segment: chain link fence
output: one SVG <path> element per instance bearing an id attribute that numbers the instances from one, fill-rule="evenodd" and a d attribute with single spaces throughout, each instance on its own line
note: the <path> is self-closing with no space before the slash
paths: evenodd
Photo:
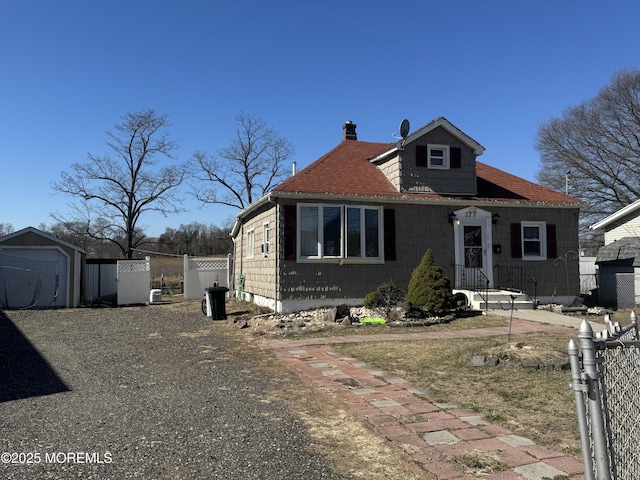
<path id="1" fill-rule="evenodd" d="M 579 349 L 574 339 L 570 341 L 568 350 L 571 363 L 572 381 L 576 402 L 586 480 L 624 480 L 640 478 L 640 344 L 636 314 L 632 312 L 629 325 L 625 327 L 612 323 L 609 317 L 605 317 L 606 329 L 594 335 L 591 326 L 585 319 L 579 329 Z"/>

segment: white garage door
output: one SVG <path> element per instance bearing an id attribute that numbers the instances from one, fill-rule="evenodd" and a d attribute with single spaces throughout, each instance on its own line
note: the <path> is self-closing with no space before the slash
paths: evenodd
<path id="1" fill-rule="evenodd" d="M 56 248 L 38 247 L 25 248 L 7 247 L 0 249 L 0 308 L 30 308 L 63 307 L 67 306 L 68 266 L 68 258 L 62 251 Z"/>

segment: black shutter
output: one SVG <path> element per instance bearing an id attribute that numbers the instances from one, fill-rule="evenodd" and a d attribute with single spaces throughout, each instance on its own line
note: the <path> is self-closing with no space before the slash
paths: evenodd
<path id="1" fill-rule="evenodd" d="M 297 228 L 296 219 L 297 214 L 296 205 L 283 205 L 284 225 L 284 236 L 283 240 L 284 260 L 296 260 L 296 232 Z"/>
<path id="2" fill-rule="evenodd" d="M 385 261 L 396 261 L 396 240 L 395 217 L 395 209 L 384 209 L 384 257 Z"/>
<path id="3" fill-rule="evenodd" d="M 416 145 L 416 167 L 427 167 L 427 146 L 425 145 Z"/>
<path id="4" fill-rule="evenodd" d="M 520 223 L 511 223 L 511 258 L 522 258 L 521 227 Z"/>
<path id="5" fill-rule="evenodd" d="M 461 167 L 461 148 L 459 147 L 451 147 L 450 150 L 450 168 L 454 169 L 460 169 Z"/>
<path id="6" fill-rule="evenodd" d="M 557 258 L 557 249 L 556 228 L 556 224 L 547 224 L 546 227 L 547 254 L 547 259 L 553 259 Z"/>

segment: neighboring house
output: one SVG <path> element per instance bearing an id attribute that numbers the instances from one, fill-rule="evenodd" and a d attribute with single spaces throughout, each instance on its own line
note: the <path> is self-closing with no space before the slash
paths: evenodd
<path id="1" fill-rule="evenodd" d="M 80 305 L 83 266 L 85 254 L 81 248 L 59 239 L 49 234 L 32 227 L 28 227 L 19 231 L 0 237 L 0 308 L 37 308 L 76 307 Z"/>
<path id="2" fill-rule="evenodd" d="M 356 124 L 348 122 L 343 126 L 343 140 L 338 146 L 280 184 L 262 198 L 239 213 L 231 233 L 234 240 L 235 272 L 239 296 L 282 313 L 339 304 L 361 305 L 366 294 L 388 281 L 406 290 L 412 272 L 428 249 L 432 250 L 436 263 L 444 269 L 457 289 L 509 288 L 523 291 L 542 302 L 570 303 L 579 292 L 579 269 L 577 257 L 566 253 L 578 251 L 578 215 L 582 203 L 576 199 L 509 174 L 476 160 L 485 148 L 441 116 L 394 144 L 357 141 Z M 555 261 L 564 256 L 565 262 Z"/>
<path id="3" fill-rule="evenodd" d="M 640 200 L 637 200 L 600 221 L 590 226 L 591 229 L 604 231 L 604 237 L 605 245 L 599 249 L 596 258 L 596 264 L 598 269 L 599 287 L 599 300 L 601 304 L 618 308 L 632 308 L 640 304 Z"/>
<path id="4" fill-rule="evenodd" d="M 604 231 L 604 244 L 607 245 L 626 237 L 640 237 L 640 200 L 638 200 L 617 211 L 600 221 L 590 226 L 591 229 Z"/>

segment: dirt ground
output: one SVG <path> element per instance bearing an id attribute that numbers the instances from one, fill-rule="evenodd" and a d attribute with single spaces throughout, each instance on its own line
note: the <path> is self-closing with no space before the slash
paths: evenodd
<path id="1" fill-rule="evenodd" d="M 252 323 L 252 318 L 270 314 L 270 310 L 248 303 L 228 299 L 226 309 L 228 320 L 215 323 L 218 329 L 236 340 L 235 354 L 244 358 L 249 358 L 259 362 L 280 378 L 286 378 L 289 382 L 286 389 L 281 389 L 273 393 L 275 400 L 286 402 L 306 424 L 315 441 L 313 447 L 315 451 L 326 457 L 337 470 L 359 479 L 383 480 L 396 479 L 416 480 L 429 478 L 406 457 L 404 453 L 390 447 L 386 441 L 349 415 L 345 410 L 341 409 L 335 400 L 304 383 L 281 362 L 258 348 L 259 343 L 270 338 L 257 333 L 263 330 L 259 327 L 265 325 L 264 319 Z M 179 309 L 186 308 L 193 311 L 198 309 L 197 301 L 174 305 Z M 246 329 L 237 324 L 243 321 L 248 321 Z M 338 327 L 333 333 L 343 330 Z"/>
<path id="2" fill-rule="evenodd" d="M 139 307 L 1 312 L 0 381 L 2 385 L 0 402 L 1 452 L 42 454 L 38 463 L 6 463 L 0 466 L 3 479 L 60 478 L 275 479 L 414 479 L 425 478 L 402 452 L 396 450 L 341 409 L 334 399 L 304 383 L 283 363 L 259 349 L 254 339 L 228 321 L 213 321 L 201 314 L 200 301 Z M 103 456 L 109 453 L 110 463 L 79 463 L 67 455 L 71 452 L 93 452 Z M 44 454 L 63 454 L 63 462 L 43 464 Z"/>

